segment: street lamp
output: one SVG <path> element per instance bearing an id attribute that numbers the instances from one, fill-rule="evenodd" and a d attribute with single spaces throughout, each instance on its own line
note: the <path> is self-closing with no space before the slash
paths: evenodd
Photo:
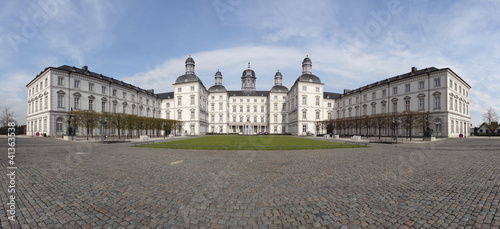
<path id="1" fill-rule="evenodd" d="M 394 132 L 396 143 L 396 144 L 398 143 L 397 128 L 399 125 L 399 124 L 398 120 L 394 117 L 393 116 L 392 121 L 394 128 Z"/>
<path id="2" fill-rule="evenodd" d="M 166 131 L 166 123 L 163 124 L 164 135 L 164 139 L 165 139 Z"/>
<path id="3" fill-rule="evenodd" d="M 101 126 L 101 142 L 103 145 L 104 141 L 104 131 L 107 124 L 107 117 L 103 117 L 105 118 L 103 120 L 102 117 L 99 117 L 99 122 Z"/>
<path id="4" fill-rule="evenodd" d="M 73 112 L 73 108 L 70 108 L 70 112 L 69 117 L 67 123 L 68 123 L 67 128 L 67 134 L 68 138 L 71 137 L 71 140 L 75 140 L 73 139 L 74 133 L 73 128 L 71 126 L 71 118 L 74 117 Z"/>

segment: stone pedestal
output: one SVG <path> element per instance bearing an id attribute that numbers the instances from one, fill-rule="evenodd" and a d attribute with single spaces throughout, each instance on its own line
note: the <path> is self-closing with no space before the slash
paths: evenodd
<path id="1" fill-rule="evenodd" d="M 437 139 L 434 137 L 423 137 L 423 141 L 434 141 Z"/>
<path id="2" fill-rule="evenodd" d="M 72 141 L 76 140 L 75 139 L 75 136 L 63 136 L 63 140 Z"/>

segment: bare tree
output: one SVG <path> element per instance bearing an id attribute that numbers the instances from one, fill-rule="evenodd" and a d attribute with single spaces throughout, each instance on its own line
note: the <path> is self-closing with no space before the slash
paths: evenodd
<path id="1" fill-rule="evenodd" d="M 7 125 L 11 122 L 16 122 L 16 120 L 14 118 L 14 112 L 12 112 L 11 113 L 10 108 L 6 107 L 5 106 L 0 117 L 0 124 L 4 127 L 9 126 Z"/>
<path id="2" fill-rule="evenodd" d="M 381 139 L 381 136 L 382 130 L 386 125 L 387 124 L 386 122 L 385 115 L 383 114 L 375 114 L 374 116 L 373 114 L 374 126 L 374 127 L 378 129 L 378 138 Z"/>
<path id="3" fill-rule="evenodd" d="M 494 122 L 498 122 L 498 118 L 499 119 L 497 114 L 493 109 L 491 106 L 487 111 L 487 112 L 483 114 L 483 121 L 488 125 Z"/>
<path id="4" fill-rule="evenodd" d="M 78 111 L 74 112 L 75 118 L 75 122 L 76 122 L 80 125 L 86 128 L 87 132 L 86 137 L 88 141 L 90 131 L 93 139 L 93 129 L 97 126 L 99 114 L 94 111 L 90 110 L 84 110 L 82 111 Z"/>
<path id="5" fill-rule="evenodd" d="M 411 142 L 412 138 L 412 131 L 417 121 L 417 112 L 413 111 L 404 111 L 403 113 L 402 111 L 400 118 L 402 127 L 406 130 L 405 131 L 409 137 Z"/>

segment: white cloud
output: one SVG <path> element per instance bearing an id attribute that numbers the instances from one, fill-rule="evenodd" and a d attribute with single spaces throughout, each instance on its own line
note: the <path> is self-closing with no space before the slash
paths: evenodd
<path id="1" fill-rule="evenodd" d="M 4 107 L 9 107 L 10 111 L 14 112 L 15 118 L 19 125 L 23 125 L 26 123 L 27 105 L 27 94 L 25 85 L 30 82 L 33 78 L 30 74 L 23 72 L 6 73 L 7 77 L 5 77 L 0 80 L 0 85 L 3 85 L 2 90 L 0 90 L 0 98 L 2 98 L 0 101 L 0 108 L 2 111 Z"/>

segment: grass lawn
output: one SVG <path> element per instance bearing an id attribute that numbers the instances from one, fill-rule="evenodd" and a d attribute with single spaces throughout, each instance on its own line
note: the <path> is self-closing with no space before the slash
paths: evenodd
<path id="1" fill-rule="evenodd" d="M 145 145 L 140 145 L 137 147 L 158 148 L 183 149 L 195 149 L 218 150 L 293 150 L 316 149 L 347 148 L 366 147 L 354 144 L 346 144 L 303 138 L 289 136 L 273 135 L 245 136 L 226 135 L 222 136 L 207 136 L 160 143 Z"/>

